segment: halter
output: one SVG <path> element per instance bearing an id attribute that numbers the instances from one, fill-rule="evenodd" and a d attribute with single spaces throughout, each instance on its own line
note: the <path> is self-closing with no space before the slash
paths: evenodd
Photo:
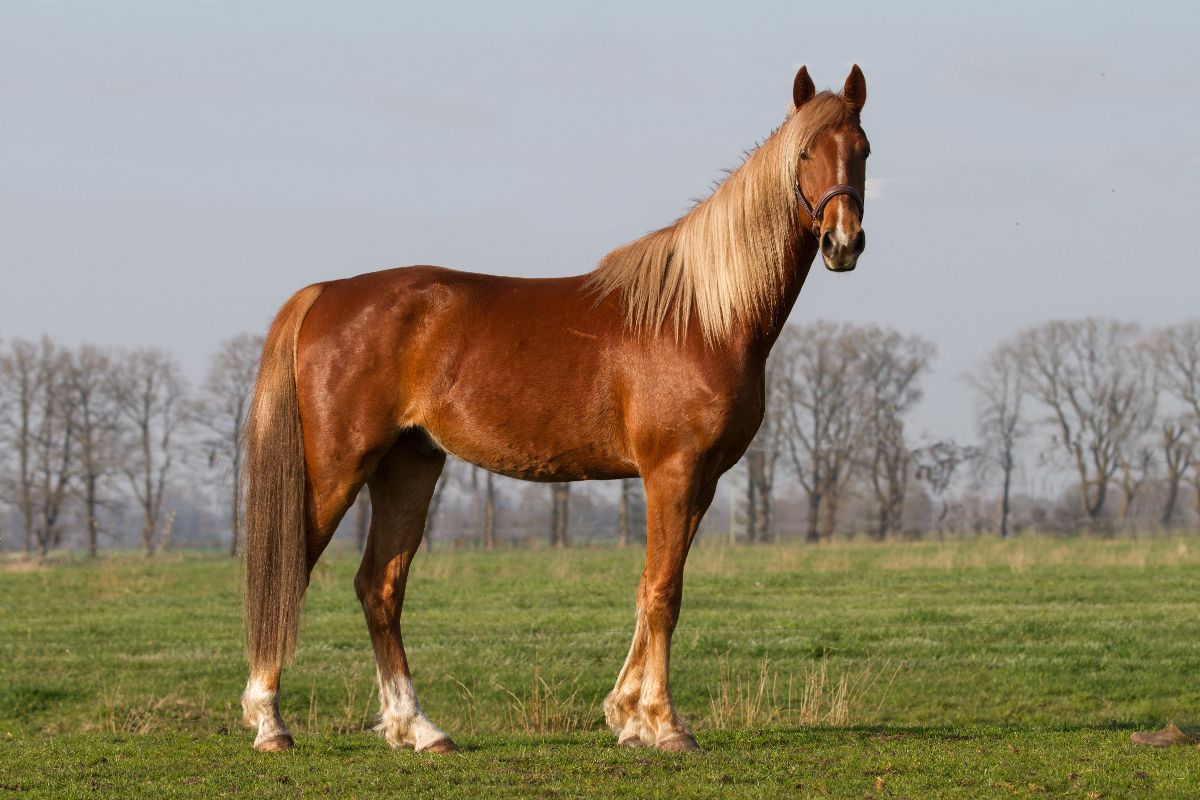
<path id="1" fill-rule="evenodd" d="M 863 197 L 857 189 L 847 184 L 837 184 L 830 187 L 820 198 L 814 208 L 804 196 L 797 181 L 795 188 L 795 194 L 797 199 L 814 223 L 814 227 L 818 224 L 826 206 L 833 198 L 842 195 L 849 196 L 857 204 L 861 221 L 865 210 Z"/>

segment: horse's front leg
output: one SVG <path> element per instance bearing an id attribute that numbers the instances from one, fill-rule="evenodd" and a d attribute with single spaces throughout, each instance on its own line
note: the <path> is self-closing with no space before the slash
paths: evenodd
<path id="1" fill-rule="evenodd" d="M 631 649 L 615 686 L 604 704 L 607 722 L 617 735 L 620 744 L 628 746 L 653 746 L 665 750 L 691 750 L 699 749 L 694 738 L 675 710 L 669 687 L 669 663 L 671 638 L 679 616 L 685 560 L 700 521 L 712 499 L 716 481 L 702 482 L 696 459 L 678 459 L 666 463 L 644 476 L 647 511 L 647 541 L 646 562 L 637 595 L 637 622 Z"/>

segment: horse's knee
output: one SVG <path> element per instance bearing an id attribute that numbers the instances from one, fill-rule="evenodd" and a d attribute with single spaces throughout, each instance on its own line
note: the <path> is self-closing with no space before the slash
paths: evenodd
<path id="1" fill-rule="evenodd" d="M 360 571 L 354 579 L 355 590 L 371 630 L 384 630 L 394 622 L 398 615 L 403 592 L 403 576 L 391 577 L 379 576 L 372 571 L 366 572 Z"/>
<path id="2" fill-rule="evenodd" d="M 681 586 L 667 585 L 665 586 L 648 586 L 641 597 L 640 607 L 648 623 L 655 628 L 660 628 L 664 625 L 673 626 L 678 617 L 682 596 Z"/>

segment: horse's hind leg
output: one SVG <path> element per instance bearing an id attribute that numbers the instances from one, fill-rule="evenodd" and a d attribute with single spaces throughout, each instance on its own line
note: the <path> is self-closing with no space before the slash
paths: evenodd
<path id="1" fill-rule="evenodd" d="M 371 498 L 372 518 L 363 559 L 355 581 L 356 590 L 363 607 L 376 658 L 381 702 L 379 730 L 392 747 L 410 747 L 427 752 L 450 752 L 458 749 L 452 740 L 427 718 L 419 704 L 413 687 L 401 633 L 400 618 L 409 568 L 423 536 L 428 507 L 444 462 L 444 454 L 402 438 L 384 458 L 368 484 Z"/>
<path id="2" fill-rule="evenodd" d="M 306 502 L 309 512 L 305 527 L 308 574 L 310 578 L 317 561 L 329 543 L 345 513 L 353 502 L 361 485 L 361 462 L 346 454 L 339 458 L 325 457 L 319 462 L 322 466 L 310 472 L 308 496 Z M 295 747 L 294 742 L 279 710 L 279 690 L 283 663 L 273 662 L 266 664 L 257 664 L 252 669 L 242 696 L 243 722 L 246 726 L 258 729 L 253 747 L 261 752 L 289 750 Z"/>

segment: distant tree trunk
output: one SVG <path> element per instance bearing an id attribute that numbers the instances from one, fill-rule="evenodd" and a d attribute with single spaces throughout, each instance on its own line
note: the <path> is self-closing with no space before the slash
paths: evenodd
<path id="1" fill-rule="evenodd" d="M 623 479 L 620 483 L 620 493 L 618 515 L 619 546 L 623 548 L 628 546 L 630 542 L 631 532 L 630 507 L 630 495 L 632 491 L 632 479 Z"/>
<path id="2" fill-rule="evenodd" d="M 836 531 L 841 505 L 841 498 L 839 494 L 832 492 L 827 492 L 822 495 L 821 502 L 821 510 L 819 528 L 819 540 L 827 544 L 831 542 Z"/>
<path id="3" fill-rule="evenodd" d="M 232 454 L 231 467 L 232 472 L 231 477 L 232 488 L 230 505 L 231 539 L 229 552 L 231 557 L 237 557 L 240 540 L 241 518 L 241 498 L 239 488 L 241 484 L 240 478 L 242 457 L 241 438 L 241 424 L 240 419 L 230 449 Z"/>
<path id="4" fill-rule="evenodd" d="M 433 525 L 437 515 L 443 495 L 446 480 L 444 477 L 439 479 L 436 485 L 427 510 L 423 541 L 426 552 L 432 551 Z"/>
<path id="5" fill-rule="evenodd" d="M 97 485 L 96 477 L 90 477 L 85 480 L 85 503 L 87 550 L 89 558 L 96 558 L 98 554 Z"/>
<path id="6" fill-rule="evenodd" d="M 756 443 L 746 455 L 747 473 L 747 542 L 768 542 L 771 538 L 771 479 L 768 468 L 768 455 L 762 448 L 762 443 Z"/>
<path id="7" fill-rule="evenodd" d="M 152 476 L 153 460 L 151 453 L 151 435 L 148 421 L 146 426 L 141 429 L 142 465 L 143 469 L 141 477 L 143 490 L 140 496 L 143 508 L 143 519 L 141 540 L 143 553 L 148 556 L 153 555 L 155 551 L 155 531 L 160 509 L 161 492 L 155 490 Z"/>
<path id="8" fill-rule="evenodd" d="M 1172 476 L 1168 478 L 1167 487 L 1167 495 L 1164 501 L 1164 506 L 1160 521 L 1163 528 L 1169 528 L 1174 512 L 1178 497 L 1179 480 L 1178 477 Z"/>
<path id="9" fill-rule="evenodd" d="M 371 507 L 368 488 L 362 487 L 355 502 L 356 511 L 355 520 L 355 541 L 358 552 L 364 552 L 369 531 L 371 516 Z"/>
<path id="10" fill-rule="evenodd" d="M 746 540 L 748 544 L 754 544 L 758 539 L 757 504 L 756 499 L 758 490 L 757 485 L 760 475 L 760 469 L 755 468 L 756 459 L 754 452 L 746 453 L 747 474 L 745 503 L 746 509 L 745 524 Z"/>
<path id="11" fill-rule="evenodd" d="M 1167 421 L 1162 427 L 1162 443 L 1167 474 L 1166 479 L 1167 492 L 1161 516 L 1161 524 L 1165 529 L 1170 526 L 1178 498 L 1179 485 L 1185 473 L 1192 464 L 1193 452 L 1190 444 L 1186 440 L 1187 429 L 1182 422 Z"/>
<path id="12" fill-rule="evenodd" d="M 109 355 L 96 347 L 85 345 L 67 357 L 67 385 L 76 407 L 76 422 L 74 429 L 76 460 L 75 472 L 82 494 L 86 544 L 89 557 L 94 558 L 98 554 L 99 512 L 102 483 L 114 470 L 119 450 L 118 441 L 120 427 L 112 390 L 113 386 L 112 364 Z"/>
<path id="13" fill-rule="evenodd" d="M 1195 465 L 1192 470 L 1193 508 L 1197 519 L 1197 523 L 1200 524 L 1200 465 Z"/>
<path id="14" fill-rule="evenodd" d="M 165 551 L 170 548 L 172 540 L 174 525 L 177 515 L 177 510 L 172 508 L 165 516 L 163 525 L 161 531 L 161 549 Z"/>
<path id="15" fill-rule="evenodd" d="M 484 527 L 484 550 L 491 551 L 495 549 L 495 502 L 494 479 L 493 473 L 489 471 L 485 477 L 485 504 Z"/>
<path id="16" fill-rule="evenodd" d="M 820 519 L 822 500 L 820 490 L 814 488 L 806 492 L 808 504 L 805 541 L 810 544 L 819 542 L 821 538 L 820 531 Z"/>
<path id="17" fill-rule="evenodd" d="M 879 436 L 873 461 L 872 482 L 878 506 L 878 517 L 876 530 L 872 534 L 877 541 L 884 541 L 888 536 L 899 532 L 906 492 L 910 454 L 904 443 L 902 431 L 897 425 L 889 428 L 890 433 Z"/>
<path id="18" fill-rule="evenodd" d="M 1120 465 L 1122 498 L 1119 513 L 1119 517 L 1123 525 L 1127 526 L 1138 494 L 1149 478 L 1152 470 L 1155 450 L 1153 447 L 1139 447 L 1130 459 L 1124 452 L 1120 457 Z"/>
<path id="19" fill-rule="evenodd" d="M 55 443 L 56 458 L 52 472 L 50 463 L 46 465 L 42 490 L 40 523 L 38 538 L 42 557 L 47 556 L 50 548 L 61 545 L 61 532 L 58 524 L 65 498 L 67 484 L 70 480 L 72 464 L 71 446 L 72 436 L 71 422 L 69 417 L 65 423 L 66 427 L 61 436 L 61 441 Z M 58 391 L 58 387 L 54 387 L 52 391 Z"/>
<path id="20" fill-rule="evenodd" d="M 38 479 L 37 495 L 38 521 L 35 534 L 41 556 L 45 557 L 49 551 L 61 544 L 60 516 L 65 504 L 68 485 L 73 481 L 76 472 L 73 451 L 75 412 L 74 395 L 68 384 L 68 356 L 47 338 L 43 338 L 38 357 L 38 382 L 40 393 L 37 406 L 38 420 L 33 430 L 35 469 Z"/>
<path id="21" fill-rule="evenodd" d="M 568 547 L 570 483 L 555 483 L 551 485 L 552 499 L 552 511 L 551 542 L 552 546 L 563 548 Z"/>
<path id="22" fill-rule="evenodd" d="M 1010 494 L 1011 487 L 1012 465 L 1006 461 L 1003 470 L 1003 479 L 1002 492 L 1000 506 L 1000 533 L 1002 540 L 1006 540 L 1009 536 Z"/>

